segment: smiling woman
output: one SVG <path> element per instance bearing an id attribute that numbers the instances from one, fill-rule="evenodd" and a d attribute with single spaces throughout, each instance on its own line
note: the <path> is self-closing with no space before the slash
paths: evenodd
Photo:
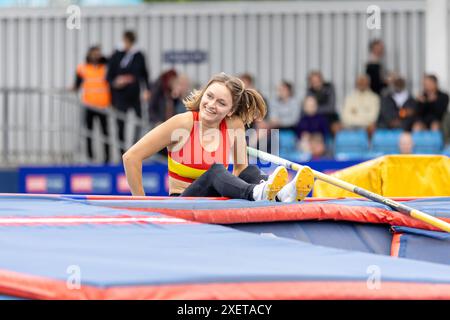
<path id="1" fill-rule="evenodd" d="M 251 124 L 255 119 L 262 119 L 266 113 L 266 105 L 261 95 L 255 89 L 246 89 L 242 81 L 236 77 L 222 73 L 212 77 L 202 90 L 194 91 L 184 102 L 188 111 L 174 116 L 149 132 L 123 155 L 123 160 L 128 183 L 133 195 L 138 196 L 145 195 L 142 182 L 142 161 L 164 148 L 168 148 L 169 193 L 173 196 L 205 197 L 218 196 L 255 201 L 262 200 L 275 200 L 284 202 L 301 200 L 310 192 L 313 182 L 313 174 L 309 168 L 299 171 L 293 180 L 288 184 L 288 174 L 286 168 L 279 166 L 269 177 L 261 172 L 259 168 L 253 165 L 248 165 L 245 135 L 245 125 Z M 233 159 L 233 173 L 227 171 L 231 154 Z"/>

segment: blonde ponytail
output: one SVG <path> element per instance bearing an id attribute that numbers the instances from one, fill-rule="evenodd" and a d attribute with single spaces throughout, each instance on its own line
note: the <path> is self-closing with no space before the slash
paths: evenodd
<path id="1" fill-rule="evenodd" d="M 267 112 L 267 107 L 265 102 L 263 98 L 259 92 L 254 89 L 244 89 L 243 93 L 234 113 L 237 116 L 245 123 L 243 124 L 249 125 L 255 120 L 262 120 L 265 116 Z"/>

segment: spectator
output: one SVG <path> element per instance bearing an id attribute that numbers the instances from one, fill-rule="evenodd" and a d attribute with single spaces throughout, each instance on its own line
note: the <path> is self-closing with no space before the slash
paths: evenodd
<path id="1" fill-rule="evenodd" d="M 442 126 L 444 139 L 445 144 L 449 145 L 450 143 L 450 111 L 448 111 L 444 117 L 444 118 Z"/>
<path id="2" fill-rule="evenodd" d="M 443 118 L 447 110 L 449 100 L 449 96 L 445 93 L 439 90 L 437 77 L 433 75 L 425 75 L 423 79 L 423 92 L 417 96 L 417 108 L 418 108 L 416 120 L 414 124 L 413 130 L 424 130 L 422 129 L 440 130 L 442 125 Z"/>
<path id="3" fill-rule="evenodd" d="M 413 153 L 414 143 L 411 133 L 407 132 L 403 132 L 400 137 L 399 140 L 399 146 L 400 154 L 411 154 Z"/>
<path id="4" fill-rule="evenodd" d="M 312 159 L 322 158 L 326 153 L 325 139 L 329 134 L 329 129 L 328 120 L 325 115 L 317 113 L 318 108 L 317 99 L 313 96 L 306 96 L 303 103 L 303 110 L 301 119 L 297 126 L 297 135 L 299 139 L 296 147 L 303 152 L 310 155 Z"/>
<path id="5" fill-rule="evenodd" d="M 171 94 L 172 102 L 173 100 L 174 110 L 175 114 L 186 112 L 186 108 L 183 101 L 193 90 L 192 86 L 191 81 L 187 75 L 183 74 L 178 75 L 174 82 Z"/>
<path id="6" fill-rule="evenodd" d="M 382 60 L 384 56 L 384 45 L 383 41 L 379 39 L 375 39 L 369 43 L 369 60 L 366 65 L 366 73 L 370 79 L 370 86 L 372 91 L 377 94 L 381 96 L 382 91 L 386 86 L 384 71 Z"/>
<path id="7" fill-rule="evenodd" d="M 142 120 L 141 103 L 141 84 L 145 87 L 143 94 L 143 100 L 148 101 L 150 97 L 149 74 L 147 69 L 144 55 L 135 47 L 136 37 L 135 33 L 131 31 L 126 31 L 123 35 L 123 50 L 118 50 L 113 53 L 108 66 L 107 78 L 112 89 L 112 103 L 115 109 L 119 112 L 117 122 L 119 140 L 121 153 L 123 154 L 125 150 L 125 123 L 124 118 L 128 110 L 133 109 L 140 121 Z M 138 140 L 140 136 L 140 125 L 135 130 L 134 137 L 134 141 Z"/>
<path id="8" fill-rule="evenodd" d="M 270 117 L 269 119 L 271 128 L 285 129 L 294 130 L 300 118 L 300 114 L 301 110 L 299 106 L 300 105 L 298 99 L 294 95 L 292 84 L 286 81 L 282 81 L 278 87 L 277 98 L 269 103 Z"/>
<path id="9" fill-rule="evenodd" d="M 92 145 L 92 132 L 94 120 L 97 118 L 99 120 L 103 134 L 104 156 L 104 163 L 110 162 L 110 147 L 108 141 L 108 122 L 106 111 L 111 106 L 111 95 L 109 85 L 106 79 L 106 60 L 103 56 L 99 46 L 92 46 L 88 51 L 85 63 L 78 65 L 76 75 L 74 90 L 79 90 L 81 87 L 82 93 L 81 100 L 84 107 L 84 119 L 87 131 L 86 141 L 87 147 L 88 160 L 93 161 L 94 157 Z"/>
<path id="10" fill-rule="evenodd" d="M 323 135 L 319 133 L 309 133 L 305 132 L 302 137 L 298 142 L 297 148 L 303 153 L 311 156 L 311 160 L 316 160 L 325 157 L 327 153 L 327 151 Z"/>
<path id="11" fill-rule="evenodd" d="M 386 77 L 385 78 L 385 85 L 381 92 L 381 97 L 385 97 L 391 94 L 395 91 L 394 88 L 394 83 L 396 79 L 400 77 L 400 76 L 397 72 L 393 71 L 389 72 L 388 72 Z"/>
<path id="12" fill-rule="evenodd" d="M 245 88 L 253 89 L 255 88 L 254 84 L 254 80 L 253 76 L 248 73 L 244 73 L 240 75 L 239 78 L 243 81 Z"/>
<path id="13" fill-rule="evenodd" d="M 311 160 L 315 160 L 320 159 L 326 156 L 327 151 L 323 135 L 316 133 L 315 133 L 311 135 L 310 140 L 310 148 Z"/>
<path id="14" fill-rule="evenodd" d="M 329 82 L 324 82 L 321 72 L 317 71 L 311 71 L 308 77 L 308 89 L 306 95 L 309 96 L 313 96 L 316 98 L 318 105 L 318 109 L 317 113 L 326 116 L 332 132 L 335 133 L 337 130 L 337 125 L 339 122 L 339 118 L 336 112 L 336 108 L 335 93 L 334 86 Z"/>
<path id="15" fill-rule="evenodd" d="M 323 115 L 317 113 L 318 107 L 316 98 L 313 96 L 307 96 L 304 100 L 303 106 L 303 110 L 301 118 L 297 126 L 296 131 L 298 137 L 301 138 L 304 133 L 310 133 L 308 134 L 316 133 L 320 134 L 324 137 L 328 136 L 329 130 L 328 119 Z"/>
<path id="16" fill-rule="evenodd" d="M 407 91 L 405 81 L 403 78 L 399 77 L 393 81 L 392 92 L 381 98 L 381 109 L 378 121 L 378 127 L 391 129 L 400 128 L 404 130 L 410 131 L 412 128 L 416 114 L 416 102 L 409 92 Z"/>
<path id="17" fill-rule="evenodd" d="M 150 121 L 156 125 L 165 121 L 173 116 L 175 112 L 174 107 L 170 100 L 174 84 L 177 77 L 177 73 L 175 69 L 170 69 L 170 70 L 163 72 L 153 86 L 152 93 L 152 97 L 149 104 L 149 115 Z"/>
<path id="18" fill-rule="evenodd" d="M 344 127 L 351 128 L 363 128 L 372 133 L 375 128 L 375 124 L 379 115 L 380 107 L 380 99 L 370 88 L 370 81 L 368 75 L 359 75 L 356 81 L 356 90 L 345 98 L 342 117 Z"/>

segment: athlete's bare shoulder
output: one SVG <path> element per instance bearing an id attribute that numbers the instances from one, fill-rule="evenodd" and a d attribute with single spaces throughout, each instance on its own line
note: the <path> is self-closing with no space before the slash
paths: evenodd
<path id="1" fill-rule="evenodd" d="M 169 150 L 171 150 L 173 146 L 177 145 L 179 143 L 184 144 L 188 138 L 194 124 L 194 119 L 192 112 L 189 111 L 175 115 L 165 122 L 167 127 L 165 131 L 166 135 L 169 135 L 171 143 L 168 146 Z"/>
<path id="2" fill-rule="evenodd" d="M 188 111 L 183 113 L 177 114 L 172 117 L 168 120 L 167 121 L 171 123 L 171 127 L 173 127 L 173 129 L 185 129 L 189 130 L 192 128 L 193 124 L 193 116 L 191 111 Z"/>

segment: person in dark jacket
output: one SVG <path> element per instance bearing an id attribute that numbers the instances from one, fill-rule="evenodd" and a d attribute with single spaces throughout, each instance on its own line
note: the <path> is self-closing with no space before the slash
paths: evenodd
<path id="1" fill-rule="evenodd" d="M 411 131 L 417 112 L 416 102 L 406 88 L 406 84 L 404 78 L 398 77 L 393 80 L 392 91 L 381 99 L 381 108 L 377 126 L 380 128 L 393 129 L 400 128 L 407 131 Z"/>
<path id="2" fill-rule="evenodd" d="M 438 81 L 437 77 L 434 75 L 428 74 L 423 77 L 423 93 L 416 97 L 417 103 L 417 116 L 414 125 L 414 129 L 417 130 L 424 129 L 441 130 L 443 118 L 447 110 L 449 101 L 449 95 L 439 90 Z"/>
<path id="3" fill-rule="evenodd" d="M 328 120 L 325 115 L 317 113 L 318 105 L 316 98 L 313 96 L 306 96 L 303 103 L 303 109 L 301 118 L 296 128 L 296 132 L 298 137 L 297 148 L 303 152 L 311 155 L 312 159 L 317 159 L 322 157 L 327 153 L 325 142 L 325 138 L 329 136 L 329 129 Z"/>
<path id="4" fill-rule="evenodd" d="M 381 95 L 383 89 L 386 87 L 385 74 L 382 61 L 384 54 L 384 45 L 383 41 L 379 39 L 375 39 L 369 43 L 370 56 L 369 54 L 369 60 L 366 65 L 366 73 L 370 79 L 370 86 L 372 91 L 379 95 Z"/>
<path id="5" fill-rule="evenodd" d="M 315 96 L 318 106 L 317 114 L 326 116 L 330 127 L 329 129 L 335 134 L 339 129 L 339 117 L 336 111 L 336 99 L 334 85 L 330 82 L 325 82 L 322 75 L 320 71 L 313 71 L 309 73 L 308 80 L 308 88 L 306 96 Z"/>
<path id="6" fill-rule="evenodd" d="M 133 109 L 141 122 L 142 117 L 141 104 L 141 86 L 144 86 L 143 97 L 145 101 L 149 101 L 150 95 L 149 74 L 147 68 L 144 55 L 135 47 L 136 37 L 135 33 L 131 31 L 126 31 L 123 35 L 123 50 L 118 50 L 114 52 L 109 62 L 108 67 L 107 79 L 111 86 L 112 100 L 113 107 L 119 112 L 117 122 L 119 143 L 122 155 L 125 150 L 124 142 L 125 128 L 125 115 L 128 110 Z M 135 129 L 134 142 L 140 138 L 140 125 Z"/>
<path id="7" fill-rule="evenodd" d="M 317 113 L 317 102 L 314 96 L 308 96 L 304 98 L 303 106 L 303 110 L 301 118 L 296 128 L 296 131 L 298 138 L 301 138 L 304 133 L 308 133 L 311 134 L 316 133 L 321 134 L 325 139 L 329 134 L 329 130 L 328 119 L 323 115 Z"/>

